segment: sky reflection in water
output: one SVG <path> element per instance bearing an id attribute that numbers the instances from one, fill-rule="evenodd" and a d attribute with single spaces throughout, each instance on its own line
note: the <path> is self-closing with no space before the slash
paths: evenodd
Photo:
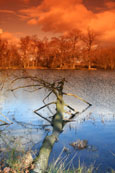
<path id="1" fill-rule="evenodd" d="M 78 117 L 76 117 L 75 122 L 69 123 L 64 127 L 64 131 L 60 136 L 58 142 L 54 146 L 49 162 L 50 162 L 57 157 L 64 147 L 69 148 L 70 153 L 68 156 L 68 160 L 71 160 L 74 156 L 73 163 L 74 167 L 77 167 L 79 158 L 81 162 L 89 166 L 92 162 L 97 168 L 99 165 L 99 171 L 103 172 L 109 168 L 115 169 L 115 158 L 112 153 L 115 153 L 115 103 L 115 71 L 112 72 L 108 71 L 55 71 L 45 71 L 36 70 L 34 73 L 45 79 L 47 74 L 47 79 L 52 81 L 61 77 L 65 77 L 68 82 L 65 85 L 65 90 L 74 94 L 76 94 L 88 101 L 94 105 L 92 107 Z M 34 144 L 39 148 L 44 137 L 48 132 L 49 128 L 51 131 L 51 127 L 48 126 L 44 127 L 40 126 L 48 123 L 33 113 L 33 111 L 43 105 L 42 101 L 45 96 L 48 93 L 42 90 L 41 91 L 32 93 L 21 89 L 22 90 L 15 91 L 14 94 L 10 92 L 5 93 L 2 97 L 0 106 L 1 108 L 1 112 L 8 116 L 10 120 L 14 121 L 14 124 L 6 128 L 5 133 L 14 138 L 20 140 L 24 147 L 31 148 Z M 78 139 L 87 139 L 88 141 L 89 149 L 79 150 L 81 151 L 76 150 L 69 145 L 72 142 L 76 141 Z M 69 97 L 64 97 L 65 101 L 75 108 L 81 111 L 86 105 L 80 101 Z M 50 114 L 46 108 L 41 113 L 49 116 Z M 48 101 L 56 99 L 51 96 Z M 33 73 L 30 69 L 29 74 Z M 67 154 L 64 152 L 63 156 Z M 1 117 L 1 119 L 5 119 Z"/>

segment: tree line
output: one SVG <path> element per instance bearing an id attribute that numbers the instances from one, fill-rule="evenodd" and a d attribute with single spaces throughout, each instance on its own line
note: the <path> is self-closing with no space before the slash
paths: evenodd
<path id="1" fill-rule="evenodd" d="M 115 47 L 105 47 L 105 48 L 101 46 L 98 40 L 99 35 L 93 31 L 89 29 L 88 29 L 86 33 L 84 34 L 79 30 L 73 30 L 60 36 L 61 37 L 52 37 L 51 39 L 45 38 L 41 40 L 36 36 L 26 36 L 22 38 L 20 38 L 19 42 L 16 44 L 9 44 L 8 40 L 2 39 L 1 35 L 0 38 L 0 68 L 52 68 L 67 69 L 88 68 L 115 69 Z"/>

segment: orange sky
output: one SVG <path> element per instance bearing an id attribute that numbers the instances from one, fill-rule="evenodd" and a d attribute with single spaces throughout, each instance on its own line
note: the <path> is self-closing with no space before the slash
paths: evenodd
<path id="1" fill-rule="evenodd" d="M 90 28 L 99 33 L 100 33 L 100 41 L 109 45 L 115 43 L 115 0 L 57 0 L 59 1 L 53 0 L 0 0 L 0 34 L 2 34 L 2 37 L 7 38 L 10 40 L 16 41 L 19 37 L 27 35 L 33 35 L 37 34 L 41 38 L 44 36 L 55 36 L 65 32 L 76 28 L 84 31 L 88 28 Z"/>

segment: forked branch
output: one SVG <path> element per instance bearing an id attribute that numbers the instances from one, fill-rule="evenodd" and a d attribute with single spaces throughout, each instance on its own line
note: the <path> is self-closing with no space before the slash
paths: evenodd
<path id="1" fill-rule="evenodd" d="M 47 107 L 52 104 L 56 104 L 56 102 L 51 102 L 43 106 L 38 109 L 34 110 L 35 115 L 36 114 L 50 123 L 52 123 L 49 119 L 43 116 L 39 113 L 37 112 L 40 110 L 46 107 Z"/>

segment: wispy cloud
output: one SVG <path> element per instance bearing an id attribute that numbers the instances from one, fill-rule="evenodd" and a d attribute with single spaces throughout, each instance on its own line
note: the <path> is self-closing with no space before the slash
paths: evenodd
<path id="1" fill-rule="evenodd" d="M 11 14 L 15 14 L 15 12 L 11 10 L 0 10 L 0 13 L 6 13 Z"/>

